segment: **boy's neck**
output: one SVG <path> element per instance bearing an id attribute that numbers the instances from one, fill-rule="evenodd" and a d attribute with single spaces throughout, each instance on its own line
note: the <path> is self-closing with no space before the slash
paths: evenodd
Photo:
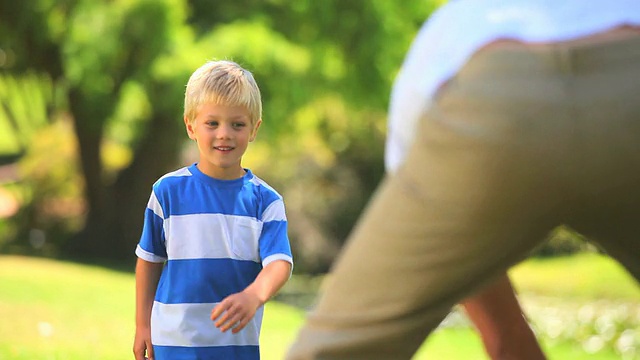
<path id="1" fill-rule="evenodd" d="M 214 179 L 221 180 L 233 180 L 241 178 L 245 176 L 246 170 L 240 166 L 228 169 L 216 168 L 203 166 L 201 162 L 200 162 L 195 165 L 201 173 Z"/>

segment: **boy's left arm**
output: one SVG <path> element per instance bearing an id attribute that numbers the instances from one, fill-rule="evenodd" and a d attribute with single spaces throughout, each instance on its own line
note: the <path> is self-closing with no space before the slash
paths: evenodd
<path id="1" fill-rule="evenodd" d="M 253 283 L 246 288 L 241 292 L 233 294 L 227 297 L 212 310 L 211 317 L 212 321 L 215 321 L 215 326 L 224 332 L 232 328 L 232 333 L 237 333 L 245 327 L 254 316 L 258 308 L 268 301 L 286 283 L 290 276 L 292 263 L 282 260 L 275 260 L 262 269 Z"/>

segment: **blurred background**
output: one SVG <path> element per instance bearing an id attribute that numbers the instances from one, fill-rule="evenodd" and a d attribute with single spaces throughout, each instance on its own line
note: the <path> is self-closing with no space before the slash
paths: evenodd
<path id="1" fill-rule="evenodd" d="M 43 255 L 78 255 L 120 261 L 134 258 L 132 252 L 139 236 L 143 212 L 153 182 L 161 175 L 195 160 L 195 147 L 190 146 L 181 120 L 185 85 L 191 73 L 208 59 L 232 59 L 254 72 L 263 94 L 264 124 L 256 143 L 251 146 L 244 164 L 281 191 L 287 201 L 300 271 L 324 272 L 381 176 L 385 115 L 392 80 L 415 33 L 436 3 L 421 1 L 406 2 L 280 1 L 131 1 L 34 0 L 25 2 L 3 1 L 0 10 L 0 86 L 2 106 L 0 116 L 3 198 L 7 204 L 1 230 L 3 248 L 9 252 L 36 252 Z"/>
<path id="2" fill-rule="evenodd" d="M 276 317 L 266 315 L 263 342 L 264 358 L 280 359 L 321 286 L 322 279 L 384 173 L 383 156 L 387 106 L 392 82 L 418 29 L 431 12 L 445 1 L 415 0 L 391 1 L 289 0 L 24 0 L 0 0 L 0 359 L 85 359 L 129 359 L 133 330 L 133 275 L 134 253 L 152 183 L 167 172 L 194 162 L 198 153 L 187 138 L 182 121 L 184 87 L 191 73 L 208 59 L 232 59 L 253 72 L 263 94 L 263 123 L 256 142 L 250 146 L 243 163 L 284 195 L 296 265 L 295 276 L 271 306 Z M 528 315 L 552 358 L 640 359 L 640 289 L 624 270 L 569 228 L 557 228 L 527 262 L 514 269 L 512 276 Z M 460 312 L 455 310 L 418 357 L 480 359 L 484 356 L 478 339 Z"/>

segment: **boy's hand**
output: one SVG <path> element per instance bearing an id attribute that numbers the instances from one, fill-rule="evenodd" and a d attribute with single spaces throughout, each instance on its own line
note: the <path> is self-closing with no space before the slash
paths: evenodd
<path id="1" fill-rule="evenodd" d="M 148 359 L 150 360 L 154 360 L 153 348 L 151 344 L 151 333 L 149 328 L 142 329 L 138 328 L 136 330 L 133 349 L 135 360 L 144 360 Z M 145 357 L 145 353 L 149 357 Z"/>
<path id="2" fill-rule="evenodd" d="M 257 296 L 246 291 L 233 294 L 227 297 L 214 308 L 211 313 L 211 320 L 215 322 L 215 326 L 219 328 L 223 333 L 232 328 L 232 333 L 237 333 L 245 327 L 254 316 L 257 310 L 262 304 L 260 300 Z"/>

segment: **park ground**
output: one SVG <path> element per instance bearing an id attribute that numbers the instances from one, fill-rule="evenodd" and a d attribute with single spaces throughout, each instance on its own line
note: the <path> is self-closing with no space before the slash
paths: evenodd
<path id="1" fill-rule="evenodd" d="M 97 266 L 48 259 L 14 256 L 0 256 L 0 360 L 72 360 L 79 359 L 110 360 L 131 359 L 131 349 L 134 330 L 134 276 L 132 272 Z M 510 273 L 519 294 L 519 298 L 550 360 L 579 359 L 640 359 L 640 286 L 616 263 L 604 255 L 585 253 L 566 257 L 546 259 L 531 259 L 513 268 Z M 300 327 L 322 279 L 295 275 L 275 300 L 267 304 L 261 340 L 261 351 L 265 360 L 281 360 Z M 422 346 L 414 359 L 486 359 L 479 339 L 461 312 L 455 309 L 437 331 Z"/>

